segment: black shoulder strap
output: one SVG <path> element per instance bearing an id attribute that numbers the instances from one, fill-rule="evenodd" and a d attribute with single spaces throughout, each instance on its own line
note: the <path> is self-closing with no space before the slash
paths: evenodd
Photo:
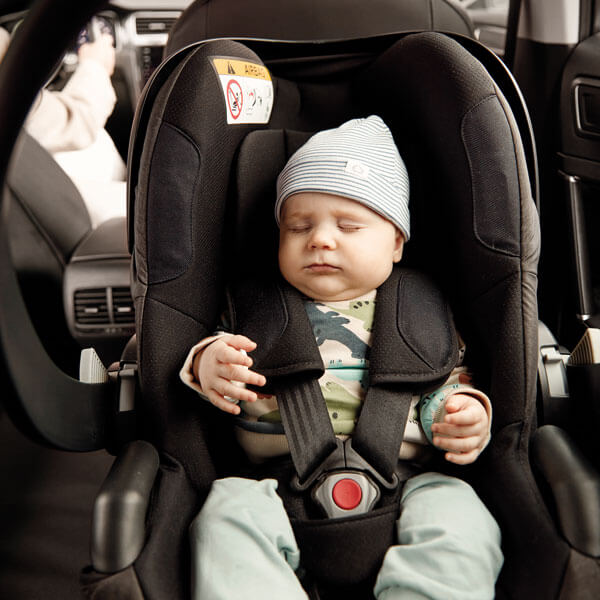
<path id="1" fill-rule="evenodd" d="M 238 334 L 242 334 L 257 342 L 257 348 L 253 353 L 254 369 L 269 378 L 291 376 L 301 373 L 305 376 L 321 376 L 325 370 L 300 293 L 282 279 L 274 282 L 257 281 L 239 282 L 230 288 L 230 312 L 233 331 Z"/>
<path id="2" fill-rule="evenodd" d="M 397 267 L 378 291 L 369 365 L 369 386 L 352 441 L 352 447 L 388 481 L 392 480 L 409 413 L 412 395 L 436 388 L 446 379 L 458 361 L 458 341 L 450 309 L 439 289 L 428 277 L 416 271 Z"/>
<path id="3" fill-rule="evenodd" d="M 335 449 L 337 443 L 318 381 L 324 371 L 321 356 L 300 294 L 284 281 L 274 282 L 239 282 L 230 289 L 230 312 L 234 332 L 245 335 L 257 343 L 257 348 L 253 353 L 254 369 L 268 378 L 269 390 L 276 395 L 291 455 L 300 481 L 304 481 Z"/>
<path id="4" fill-rule="evenodd" d="M 450 310 L 442 295 L 433 282 L 418 272 L 397 267 L 378 291 L 369 369 L 369 388 L 352 441 L 353 448 L 387 481 L 392 480 L 409 411 L 411 396 L 437 386 L 447 378 L 458 360 L 458 344 Z M 323 365 L 301 297 L 291 286 L 282 282 L 271 285 L 240 284 L 233 289 L 231 310 L 235 332 L 244 334 L 257 342 L 258 347 L 254 357 L 255 369 L 268 377 L 277 398 L 292 457 L 301 482 L 309 478 L 338 446 L 320 388 L 317 380 L 323 372 Z"/>
<path id="5" fill-rule="evenodd" d="M 441 291 L 429 277 L 419 271 L 397 267 L 378 290 L 369 367 L 370 386 L 395 384 L 411 386 L 414 394 L 435 387 L 445 380 L 458 361 L 458 341 L 451 311 Z"/>

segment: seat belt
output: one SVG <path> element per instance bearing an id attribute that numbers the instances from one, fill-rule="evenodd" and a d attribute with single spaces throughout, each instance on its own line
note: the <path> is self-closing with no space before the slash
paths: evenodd
<path id="1" fill-rule="evenodd" d="M 510 0 L 507 21 L 506 35 L 503 61 L 511 72 L 513 71 L 515 59 L 519 20 L 520 18 L 521 0 Z"/>

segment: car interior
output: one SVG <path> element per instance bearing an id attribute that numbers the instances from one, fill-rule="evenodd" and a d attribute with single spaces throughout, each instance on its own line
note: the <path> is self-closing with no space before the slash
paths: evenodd
<path id="1" fill-rule="evenodd" d="M 189 347 L 214 329 L 226 273 L 252 272 L 272 245 L 271 237 L 239 266 L 222 248 L 219 236 L 232 227 L 236 257 L 249 248 L 248 227 L 264 209 L 256 198 L 272 194 L 273 176 L 305 134 L 375 110 L 392 124 L 415 180 L 415 227 L 422 232 L 432 196 L 457 198 L 453 221 L 464 235 L 442 259 L 416 236 L 405 261 L 433 273 L 451 299 L 459 323 L 476 322 L 467 332 L 486 385 L 496 399 L 493 443 L 469 477 L 503 527 L 506 561 L 497 586 L 497 598 L 593 598 L 600 590 L 600 483 L 597 426 L 599 273 L 595 234 L 595 192 L 600 184 L 597 105 L 600 76 L 595 60 L 600 11 L 593 2 L 477 1 L 384 2 L 367 20 L 363 3 L 335 0 L 320 3 L 219 0 L 184 2 L 119 0 L 111 2 L 11 2 L 1 4 L 0 25 L 11 33 L 13 50 L 0 64 L 0 89 L 14 89 L 11 95 L 0 92 L 0 155 L 3 168 L 0 334 L 6 387 L 0 408 L 2 454 L 0 520 L 6 533 L 0 546 L 0 597 L 189 598 L 189 561 L 185 531 L 218 473 L 227 473 L 240 456 L 232 450 L 217 453 L 229 440 L 230 423 L 200 406 L 175 377 Z M 60 90 L 76 65 L 75 37 L 99 22 L 114 37 L 116 107 L 106 126 L 128 168 L 127 217 L 112 218 L 94 227 L 80 193 L 51 155 L 19 126 L 40 86 Z M 208 53 L 266 66 L 277 88 L 272 113 L 260 126 L 231 126 L 224 120 L 223 97 L 205 57 Z M 481 112 L 458 141 L 448 124 L 464 108 L 467 94 L 441 67 L 444 60 L 465 71 L 471 109 L 492 94 L 504 128 L 491 126 L 499 114 Z M 334 590 L 320 577 L 306 585 L 311 598 L 350 596 L 347 582 Z M 443 276 L 453 259 L 471 272 L 457 291 Z M 468 165 L 447 159 L 445 150 L 460 142 L 467 148 Z M 201 147 L 219 149 L 202 156 L 202 168 L 176 128 Z M 393 70 L 416 89 L 404 95 L 384 74 Z M 444 175 L 432 182 L 424 165 L 434 156 Z M 257 175 L 255 150 L 268 148 L 269 164 Z M 472 217 L 459 200 L 469 194 L 482 199 Z M 191 203 L 194 171 L 205 181 Z M 125 492 L 137 493 L 135 507 L 120 502 Z M 509 146 L 512 162 L 502 164 L 498 156 Z M 190 213 L 198 239 L 187 238 Z M 397 113 L 419 114 L 418 126 Z M 436 75 L 422 82 L 424 67 Z M 350 597 L 367 597 L 355 587 Z M 334 19 L 343 4 L 345 19 Z M 178 182 L 167 190 L 162 181 Z"/>

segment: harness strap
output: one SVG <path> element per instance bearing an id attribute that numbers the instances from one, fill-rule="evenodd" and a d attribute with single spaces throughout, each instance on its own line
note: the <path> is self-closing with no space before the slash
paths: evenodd
<path id="1" fill-rule="evenodd" d="M 292 459 L 297 472 L 299 488 L 307 488 L 315 479 L 314 475 L 319 475 L 330 468 L 367 468 L 373 477 L 387 487 L 395 487 L 398 481 L 394 476 L 405 427 L 410 408 L 411 393 L 379 385 L 369 388 L 351 443 L 342 444 L 336 439 L 318 380 L 314 378 L 308 380 L 297 377 L 276 389 L 280 412 Z"/>
<path id="2" fill-rule="evenodd" d="M 400 448 L 402 442 L 410 408 L 412 393 L 380 385 L 374 385 L 369 388 L 357 423 L 352 442 L 352 447 L 388 481 L 392 481 L 397 464 Z"/>
<path id="3" fill-rule="evenodd" d="M 292 484 L 297 491 L 306 490 L 324 474 L 340 471 L 367 472 L 381 490 L 391 491 L 399 485 L 396 470 L 400 448 L 409 414 L 412 394 L 435 388 L 447 378 L 458 358 L 458 345 L 449 307 L 433 281 L 417 271 L 396 267 L 379 289 L 373 324 L 373 336 L 378 342 L 371 347 L 369 362 L 369 387 L 353 436 L 342 442 L 336 438 L 318 380 L 324 372 L 324 366 L 301 294 L 287 283 L 277 280 L 266 284 L 241 280 L 231 289 L 230 306 L 234 330 L 258 342 L 258 346 L 253 356 L 256 370 L 266 376 L 269 382 L 269 392 L 277 396 L 283 427 L 298 476 Z M 335 490 L 343 489 L 352 496 L 356 484 L 344 482 Z M 343 508 L 348 505 L 360 506 L 354 502 L 342 502 Z M 323 480 L 313 490 L 323 486 Z"/>
<path id="4" fill-rule="evenodd" d="M 277 386 L 277 396 L 279 408 L 292 459 L 300 481 L 304 482 L 336 449 L 337 443 L 323 396 L 317 378 L 304 379 L 295 377 L 292 381 L 286 381 L 285 385 Z"/>

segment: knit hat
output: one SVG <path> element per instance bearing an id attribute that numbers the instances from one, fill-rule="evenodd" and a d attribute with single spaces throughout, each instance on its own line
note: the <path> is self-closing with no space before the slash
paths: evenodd
<path id="1" fill-rule="evenodd" d="M 410 238 L 409 185 L 407 170 L 395 144 L 390 131 L 380 117 L 374 115 L 367 118 L 353 119 L 334 129 L 321 131 L 313 136 L 292 155 L 277 179 L 277 200 L 275 206 L 275 217 L 279 226 L 282 207 L 287 197 L 300 192 L 319 192 L 339 195 L 359 202 L 390 221 L 400 229 L 406 241 Z"/>

